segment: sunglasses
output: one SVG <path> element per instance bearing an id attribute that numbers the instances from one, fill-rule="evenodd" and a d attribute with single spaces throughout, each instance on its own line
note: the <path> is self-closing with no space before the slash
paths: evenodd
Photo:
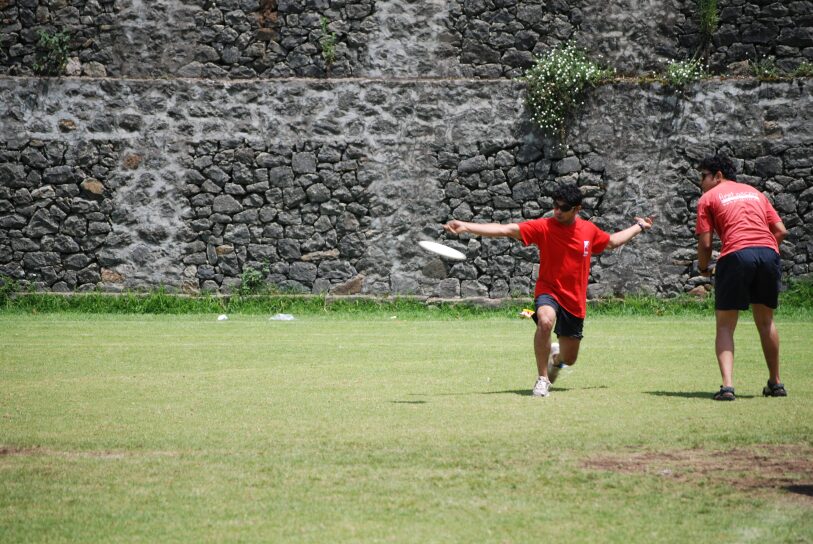
<path id="1" fill-rule="evenodd" d="M 565 204 L 561 204 L 557 202 L 554 202 L 554 206 L 553 204 L 554 209 L 558 209 L 563 212 L 568 212 L 574 209 L 576 205 Z"/>

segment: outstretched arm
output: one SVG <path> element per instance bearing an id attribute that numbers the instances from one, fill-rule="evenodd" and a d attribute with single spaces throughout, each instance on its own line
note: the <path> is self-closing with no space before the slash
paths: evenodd
<path id="1" fill-rule="evenodd" d="M 480 236 L 489 237 L 509 237 L 521 240 L 520 230 L 518 224 L 514 223 L 507 224 L 489 223 L 474 223 L 455 220 L 453 220 L 444 225 L 444 229 L 448 232 L 455 234 L 469 233 Z"/>
<path id="2" fill-rule="evenodd" d="M 635 217 L 636 224 L 626 229 L 614 233 L 610 236 L 610 240 L 607 246 L 607 249 L 613 249 L 622 246 L 638 235 L 651 228 L 653 223 L 653 217 L 650 216 L 645 218 L 639 217 Z"/>

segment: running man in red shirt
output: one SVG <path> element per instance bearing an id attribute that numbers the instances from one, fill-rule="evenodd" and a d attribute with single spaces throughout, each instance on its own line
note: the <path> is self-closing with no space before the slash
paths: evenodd
<path id="1" fill-rule="evenodd" d="M 723 245 L 715 268 L 716 352 L 723 383 L 720 389 L 714 396 L 715 400 L 735 400 L 735 392 L 732 381 L 734 358 L 734 334 L 740 310 L 746 310 L 750 303 L 769 373 L 769 380 L 763 391 L 764 396 L 778 397 L 787 395 L 779 374 L 779 339 L 772 315 L 777 306 L 781 275 L 779 245 L 787 234 L 786 228 L 768 199 L 754 187 L 736 182 L 736 170 L 731 160 L 724 156 L 706 157 L 697 167 L 701 174 L 700 183 L 703 194 L 698 203 L 696 230 L 698 238 L 698 266 L 702 274 L 711 275 L 710 262 L 712 254 L 712 231 L 717 233 Z"/>
<path id="2" fill-rule="evenodd" d="M 554 217 L 507 224 L 489 223 L 474 223 L 452 220 L 443 227 L 452 234 L 468 233 L 488 237 L 507 237 L 521 240 L 525 245 L 536 244 L 539 249 L 540 266 L 534 294 L 536 330 L 534 341 L 534 348 L 538 377 L 533 389 L 533 396 L 546 397 L 561 368 L 575 364 L 583 334 L 583 323 L 586 313 L 586 294 L 592 255 L 621 246 L 652 226 L 652 218 L 635 217 L 636 225 L 610 235 L 591 223 L 578 217 L 583 196 L 576 185 L 560 186 L 554 194 Z M 552 331 L 558 336 L 559 343 L 550 344 Z"/>

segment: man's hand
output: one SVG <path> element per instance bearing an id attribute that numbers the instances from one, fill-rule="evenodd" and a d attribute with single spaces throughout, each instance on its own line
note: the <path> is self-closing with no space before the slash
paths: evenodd
<path id="1" fill-rule="evenodd" d="M 610 240 L 607 246 L 607 249 L 613 249 L 621 246 L 627 243 L 633 238 L 651 228 L 653 223 L 653 216 L 647 217 L 635 217 L 636 224 L 621 231 L 616 232 L 610 235 Z"/>
<path id="2" fill-rule="evenodd" d="M 641 227 L 644 231 L 649 230 L 652 226 L 654 222 L 654 216 L 642 217 L 637 217 L 636 215 L 635 220 Z"/>
<path id="3" fill-rule="evenodd" d="M 715 263 L 709 263 L 709 264 L 705 270 L 702 270 L 698 268 L 698 272 L 699 272 L 701 276 L 710 277 L 714 274 L 715 267 Z"/>
<path id="4" fill-rule="evenodd" d="M 452 220 L 443 226 L 444 230 L 455 235 L 467 232 L 466 223 L 462 221 L 456 220 Z"/>

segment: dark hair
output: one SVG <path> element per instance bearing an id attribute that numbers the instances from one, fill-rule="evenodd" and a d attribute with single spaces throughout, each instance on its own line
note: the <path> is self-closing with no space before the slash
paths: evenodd
<path id="1" fill-rule="evenodd" d="M 564 184 L 555 189 L 552 195 L 554 201 L 561 201 L 571 206 L 581 205 L 583 197 L 581 190 L 574 184 Z"/>
<path id="2" fill-rule="evenodd" d="M 707 170 L 714 175 L 718 172 L 722 173 L 724 178 L 729 180 L 736 181 L 736 168 L 733 163 L 728 157 L 719 155 L 705 157 L 699 164 L 697 169 L 702 170 Z"/>

